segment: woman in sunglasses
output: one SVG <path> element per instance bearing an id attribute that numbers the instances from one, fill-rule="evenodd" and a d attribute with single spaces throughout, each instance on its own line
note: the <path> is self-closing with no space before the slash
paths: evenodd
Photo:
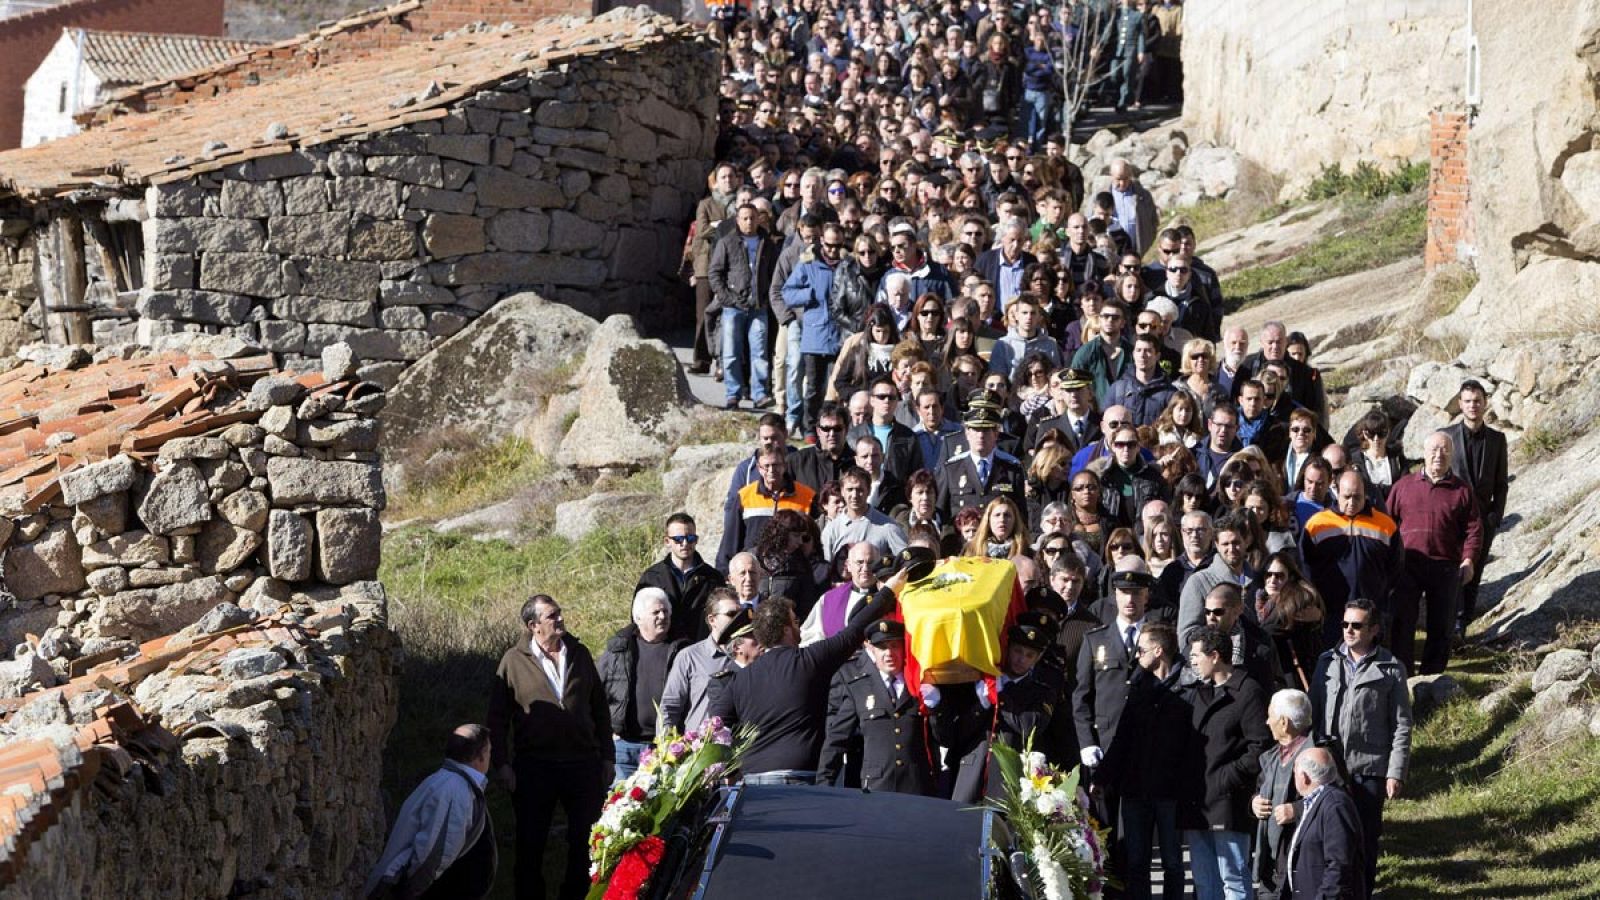
<path id="1" fill-rule="evenodd" d="M 1254 598 L 1256 616 L 1274 642 L 1284 676 L 1284 687 L 1309 691 L 1310 679 L 1319 656 L 1328 646 L 1322 629 L 1326 613 L 1324 602 L 1317 590 L 1302 574 L 1296 555 L 1285 550 L 1269 555 L 1264 569 L 1262 586 Z"/>
<path id="2" fill-rule="evenodd" d="M 937 366 L 942 366 L 942 355 L 946 341 L 945 328 L 945 310 L 944 303 L 936 293 L 924 293 L 914 302 L 907 330 L 912 332 L 922 344 L 925 358 Z"/>
<path id="3" fill-rule="evenodd" d="M 1217 476 L 1212 501 L 1212 507 L 1216 516 L 1225 515 L 1241 506 L 1245 487 L 1256 478 L 1246 462 L 1235 459 L 1231 459 Z"/>
<path id="4" fill-rule="evenodd" d="M 1071 451 L 1059 444 L 1051 443 L 1037 449 L 1027 470 L 1025 489 L 1030 510 L 1036 511 L 1032 526 L 1038 531 L 1042 526 L 1042 515 L 1045 508 L 1059 506 L 1070 501 L 1070 477 Z"/>
<path id="5" fill-rule="evenodd" d="M 1071 476 L 1070 499 L 1072 516 L 1071 529 L 1074 538 L 1081 541 L 1096 554 L 1103 556 L 1105 539 L 1112 526 L 1101 504 L 1101 480 L 1095 473 L 1085 470 Z"/>
<path id="6" fill-rule="evenodd" d="M 1114 595 L 1111 581 L 1117 570 L 1117 561 L 1125 557 L 1132 556 L 1143 558 L 1144 552 L 1131 528 L 1125 527 L 1117 527 L 1108 534 L 1105 543 L 1104 562 L 1099 572 L 1097 589 L 1099 598 L 1110 598 Z"/>

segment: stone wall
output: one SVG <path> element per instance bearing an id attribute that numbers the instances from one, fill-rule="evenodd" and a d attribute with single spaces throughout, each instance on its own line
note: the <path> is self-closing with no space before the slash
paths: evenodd
<path id="1" fill-rule="evenodd" d="M 167 332 L 194 330 L 237 335 L 281 354 L 291 369 L 304 364 L 332 342 L 348 342 L 368 365 L 362 376 L 390 384 L 402 368 L 514 290 L 533 289 L 593 316 L 659 314 L 674 283 L 686 223 L 701 192 L 714 141 L 716 68 L 709 44 L 693 39 L 659 43 L 604 59 L 578 58 L 558 68 L 506 80 L 426 122 L 248 162 L 149 188 L 146 198 L 144 288 L 137 301 L 137 323 L 111 309 L 94 327 L 97 344 L 134 339 L 146 345 Z"/>
<path id="2" fill-rule="evenodd" d="M 1184 126 L 1192 143 L 1208 142 L 1233 148 L 1286 180 L 1286 191 L 1297 191 L 1325 165 L 1341 162 L 1346 170 L 1361 159 L 1386 165 L 1428 157 L 1428 114 L 1434 107 L 1462 102 L 1465 81 L 1466 5 L 1462 0 L 1361 0 L 1308 7 L 1267 0 L 1185 4 L 1183 52 L 1185 76 Z"/>
<path id="3" fill-rule="evenodd" d="M 274 618 L 226 635 L 178 636 L 127 663 L 89 673 L 70 685 L 34 695 L 1 726 L 9 739 L 0 751 L 12 759 L 32 745 L 45 760 L 60 758 L 46 794 L 29 796 L 30 827 L 8 836 L 0 858 L 0 883 L 7 897 L 34 900 L 68 897 L 354 897 L 381 849 L 386 830 L 378 761 L 397 705 L 390 673 L 394 647 L 381 586 L 363 581 L 334 594 L 295 595 Z"/>
<path id="4" fill-rule="evenodd" d="M 10 219 L 0 230 L 0 355 L 9 355 L 22 345 L 39 339 L 37 311 L 32 308 L 40 296 L 35 279 L 32 241 L 24 237 L 27 227 L 26 219 Z"/>

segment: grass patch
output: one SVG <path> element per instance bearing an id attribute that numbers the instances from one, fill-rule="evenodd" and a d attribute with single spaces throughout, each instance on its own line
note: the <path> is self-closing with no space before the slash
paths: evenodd
<path id="1" fill-rule="evenodd" d="M 406 474 L 404 486 L 394 496 L 385 515 L 391 522 L 419 518 L 434 520 L 446 518 L 504 499 L 550 472 L 550 466 L 526 440 L 510 437 L 490 445 L 468 432 L 448 431 L 435 436 L 408 452 L 402 465 Z"/>
<path id="2" fill-rule="evenodd" d="M 1531 463 L 1550 458 L 1558 454 L 1571 442 L 1571 432 L 1565 428 L 1542 425 L 1537 425 L 1524 432 L 1518 447 L 1518 455 L 1523 462 Z"/>
<path id="3" fill-rule="evenodd" d="M 1426 161 L 1406 164 L 1388 172 L 1383 171 L 1371 162 L 1361 161 L 1347 174 L 1340 164 L 1325 165 L 1307 188 L 1305 195 L 1308 200 L 1322 200 L 1345 196 L 1352 196 L 1372 199 L 1414 193 L 1426 187 L 1429 179 L 1429 165 Z"/>
<path id="4" fill-rule="evenodd" d="M 1479 710 L 1475 697 L 1496 681 L 1492 679 L 1460 675 L 1469 695 L 1445 706 L 1415 731 L 1410 783 L 1401 799 L 1388 805 L 1379 880 L 1386 897 L 1428 900 L 1443 894 L 1472 898 L 1591 898 L 1600 879 L 1600 854 L 1594 850 L 1600 837 L 1600 745 L 1587 738 L 1552 746 L 1525 741 L 1518 747 L 1516 736 L 1524 721 L 1519 715 L 1522 703 L 1506 704 L 1493 714 Z"/>
<path id="5" fill-rule="evenodd" d="M 527 596 L 542 591 L 561 602 L 568 625 L 598 657 L 607 638 L 628 619 L 634 578 L 655 559 L 659 537 L 653 523 L 597 531 L 575 544 L 550 534 L 519 546 L 409 528 L 385 535 L 380 576 L 389 594 L 391 624 L 404 646 L 394 668 L 400 699 L 397 719 L 384 755 L 384 784 L 391 810 L 440 762 L 444 736 L 457 724 L 485 721 L 489 685 L 500 657 L 520 636 L 517 613 Z M 515 823 L 509 799 L 503 791 L 491 790 L 490 797 L 501 861 L 492 897 L 512 897 Z M 547 862 L 547 879 L 559 879 L 559 862 L 554 853 Z M 553 836 L 552 847 L 558 851 L 563 845 Z"/>
<path id="6" fill-rule="evenodd" d="M 1421 192 L 1386 201 L 1364 201 L 1353 203 L 1341 219 L 1342 227 L 1296 254 L 1273 264 L 1246 269 L 1222 278 L 1222 289 L 1229 301 L 1230 313 L 1246 308 L 1278 294 L 1307 287 L 1325 280 L 1381 267 L 1420 254 L 1424 245 L 1427 209 Z"/>
<path id="7" fill-rule="evenodd" d="M 1428 295 L 1425 300 L 1425 316 L 1429 321 L 1452 314 L 1478 284 L 1479 276 L 1475 270 L 1459 265 L 1439 267 L 1430 283 Z"/>

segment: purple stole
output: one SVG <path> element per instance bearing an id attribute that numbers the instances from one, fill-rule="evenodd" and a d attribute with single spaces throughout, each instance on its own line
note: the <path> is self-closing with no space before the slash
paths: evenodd
<path id="1" fill-rule="evenodd" d="M 849 599 L 853 589 L 853 583 L 847 582 L 825 593 L 822 600 L 821 623 L 825 637 L 830 637 L 842 630 L 846 622 L 846 612 Z"/>

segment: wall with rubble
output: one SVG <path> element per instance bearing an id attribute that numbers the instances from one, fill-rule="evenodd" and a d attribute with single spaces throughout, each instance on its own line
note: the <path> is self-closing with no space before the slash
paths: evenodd
<path id="1" fill-rule="evenodd" d="M 312 371 L 285 375 L 267 357 L 225 338 L 199 340 L 210 349 L 123 358 L 127 351 L 105 350 L 92 362 L 80 348 L 62 348 L 0 377 L 0 405 L 19 416 L 0 440 L 0 458 L 26 457 L 0 474 L 0 541 L 4 546 L 0 647 L 16 650 L 0 667 L 0 798 L 0 884 L 8 896 L 337 896 L 350 894 L 381 847 L 385 826 L 377 765 L 395 705 L 383 587 L 376 582 L 384 492 L 377 449 L 383 390 L 355 375 L 359 365 L 347 344 L 328 347 Z"/>
<path id="2" fill-rule="evenodd" d="M 533 289 L 594 316 L 658 314 L 673 290 L 685 225 L 702 190 L 714 139 L 714 60 L 704 42 L 666 42 L 636 53 L 573 61 L 554 70 L 505 81 L 431 121 L 245 163 L 148 189 L 144 229 L 144 283 L 133 318 L 106 306 L 93 327 L 96 343 L 149 342 L 167 332 L 193 330 L 238 335 L 278 353 L 293 368 L 334 342 L 347 341 L 369 365 L 362 376 L 390 384 L 402 368 L 514 290 Z"/>
<path id="3" fill-rule="evenodd" d="M 386 623 L 384 594 L 376 582 L 360 582 L 341 589 L 296 593 L 274 616 L 243 626 L 237 617 L 211 615 L 192 632 L 150 645 L 133 660 L 102 667 L 67 685 L 33 695 L 0 725 L 9 740 L 0 749 L 10 772 L 33 770 L 5 787 L 12 811 L 0 853 L 0 883 L 7 897 L 40 900 L 68 897 L 356 897 L 364 875 L 381 850 L 386 830 L 377 761 L 393 719 L 395 700 L 390 668 L 395 645 Z"/>

